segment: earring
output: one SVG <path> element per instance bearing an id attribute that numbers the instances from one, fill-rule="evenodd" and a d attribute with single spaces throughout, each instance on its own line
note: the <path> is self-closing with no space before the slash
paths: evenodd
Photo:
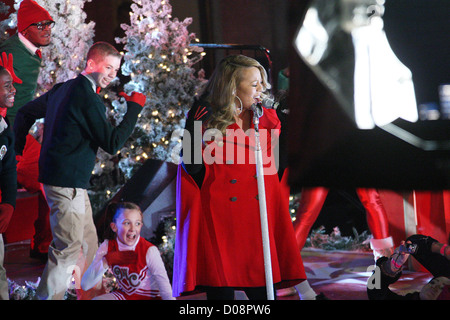
<path id="1" fill-rule="evenodd" d="M 239 100 L 240 106 L 240 107 L 235 109 L 237 110 L 235 111 L 237 115 L 241 115 L 239 114 L 241 113 L 243 109 L 243 105 L 241 99 L 236 95 L 235 97 Z"/>

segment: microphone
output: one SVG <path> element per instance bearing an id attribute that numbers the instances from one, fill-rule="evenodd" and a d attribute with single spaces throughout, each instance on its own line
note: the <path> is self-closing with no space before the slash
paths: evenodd
<path id="1" fill-rule="evenodd" d="M 277 109 L 279 102 L 275 102 L 274 98 L 269 96 L 268 96 L 259 102 L 252 105 L 251 108 L 255 116 L 259 118 L 263 115 L 264 111 L 263 110 L 264 108 L 269 109 Z"/>
<path id="2" fill-rule="evenodd" d="M 264 108 L 271 109 L 277 109 L 277 108 L 279 104 L 278 102 L 275 102 L 274 98 L 269 96 L 267 97 L 265 97 L 260 103 Z"/>
<path id="3" fill-rule="evenodd" d="M 258 118 L 262 117 L 263 113 L 263 109 L 261 103 L 254 103 L 253 105 L 252 103 L 251 109 L 253 112 L 253 114 L 254 118 Z"/>

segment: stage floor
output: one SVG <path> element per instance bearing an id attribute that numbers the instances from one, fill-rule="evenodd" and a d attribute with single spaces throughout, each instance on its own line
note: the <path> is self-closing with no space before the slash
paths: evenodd
<path id="1" fill-rule="evenodd" d="M 367 280 L 372 273 L 370 269 L 374 262 L 372 252 L 332 251 L 304 248 L 302 254 L 306 273 L 312 288 L 318 293 L 323 293 L 329 300 L 367 300 L 366 287 Z M 18 284 L 23 285 L 25 281 L 36 282 L 40 276 L 45 266 L 43 262 L 29 257 L 29 242 L 25 241 L 17 243 L 7 244 L 5 248 L 5 266 L 8 278 Z M 432 278 L 428 272 L 418 272 L 405 270 L 401 279 L 390 288 L 403 295 L 408 292 L 417 291 Z M 205 300 L 204 293 L 181 298 L 185 300 Z M 295 294 L 276 297 L 280 300 L 298 300 L 298 296 Z"/>

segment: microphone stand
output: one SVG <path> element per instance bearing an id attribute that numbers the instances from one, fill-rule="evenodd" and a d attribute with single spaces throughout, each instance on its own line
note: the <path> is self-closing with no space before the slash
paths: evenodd
<path id="1" fill-rule="evenodd" d="M 253 117 L 253 121 L 255 129 L 255 153 L 257 177 L 258 193 L 262 238 L 264 259 L 265 275 L 267 296 L 268 300 L 274 300 L 274 293 L 272 273 L 271 257 L 269 236 L 266 201 L 266 200 L 263 165 L 262 156 L 262 152 L 260 143 L 259 128 L 259 119 L 262 115 L 262 106 L 259 111 L 257 106 L 252 104 Z"/>

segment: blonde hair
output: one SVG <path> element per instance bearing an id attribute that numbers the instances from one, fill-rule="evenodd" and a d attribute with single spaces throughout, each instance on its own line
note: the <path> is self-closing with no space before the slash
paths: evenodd
<path id="1" fill-rule="evenodd" d="M 263 90 L 261 97 L 264 98 L 271 87 L 267 79 L 267 73 L 263 66 L 255 59 L 242 55 L 231 55 L 223 59 L 219 64 L 213 73 L 205 89 L 204 98 L 212 106 L 212 114 L 207 125 L 208 128 L 215 128 L 219 130 L 224 134 L 227 127 L 235 121 L 234 117 L 235 113 L 235 92 L 241 80 L 242 70 L 246 68 L 254 67 L 258 68 L 261 74 Z"/>

